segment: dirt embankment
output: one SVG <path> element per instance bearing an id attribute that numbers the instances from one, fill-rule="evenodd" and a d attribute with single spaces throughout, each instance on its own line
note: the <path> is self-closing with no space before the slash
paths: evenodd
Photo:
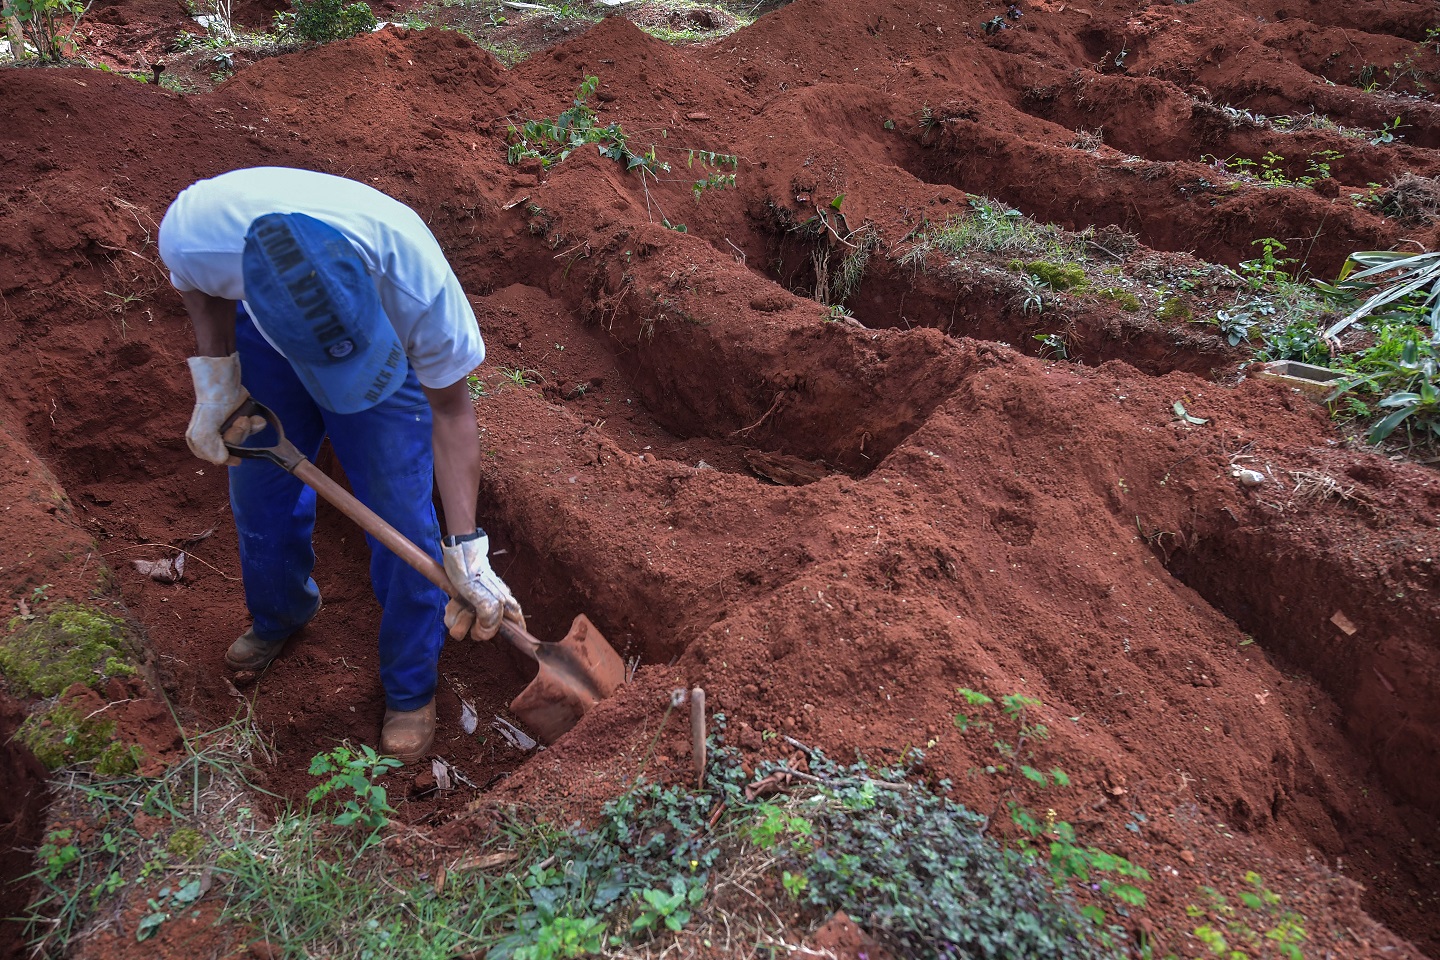
<path id="1" fill-rule="evenodd" d="M 1155 872 L 1156 930 L 1178 929 L 1197 884 L 1232 889 L 1248 864 L 1286 878 L 1300 908 L 1358 931 L 1368 947 L 1408 949 L 1356 907 L 1433 954 L 1434 833 L 1438 487 L 1432 470 L 1341 447 L 1321 408 L 1264 384 L 1205 379 L 1235 357 L 1210 340 L 1094 306 L 1084 365 L 1037 361 L 1033 322 L 1003 296 L 899 265 L 914 229 L 967 211 L 972 193 L 999 198 L 1040 219 L 1127 231 L 1145 245 L 1235 264 L 1259 237 L 1278 237 L 1324 274 L 1354 248 L 1395 244 L 1402 229 L 1347 199 L 1396 164 L 1434 175 L 1433 101 L 1405 99 L 1414 135 L 1387 149 L 1327 128 L 1295 133 L 1235 120 L 1218 105 L 1269 113 L 1323 111 L 1341 125 L 1378 127 L 1400 94 L 1321 85 L 1415 48 L 1422 4 L 1363 5 L 1382 24 L 1316 64 L 1313 47 L 1337 38 L 1318 3 L 1303 22 L 1263 23 L 1231 3 L 1093 11 L 1042 3 L 992 37 L 980 25 L 1004 9 L 972 4 L 931 10 L 799 0 L 710 50 L 676 51 L 613 19 L 509 72 L 458 34 L 387 32 L 251 65 L 212 94 L 187 98 L 89 70 L 4 70 L 0 161 L 14 172 L 0 207 L 0 342 L 9 363 L 0 392 L 8 428 L 53 469 L 73 506 L 74 526 L 116 572 L 107 588 L 145 628 L 173 702 L 198 724 L 226 722 L 236 706 L 219 654 L 245 623 L 222 476 L 185 451 L 187 323 L 155 257 L 155 227 L 171 197 L 193 179 L 249 164 L 308 166 L 372 182 L 425 214 L 473 298 L 491 351 L 478 418 L 488 459 L 480 512 L 539 636 L 557 636 L 580 609 L 641 664 L 638 680 L 539 760 L 459 733 L 459 698 L 499 712 L 526 677 L 498 648 L 446 649 L 438 750 L 483 788 L 588 806 L 619 788 L 676 683 L 703 683 L 747 750 L 770 750 L 764 730 L 882 759 L 925 743 L 935 776 L 952 778 L 979 810 L 994 797 L 967 774 L 987 748 L 954 730 L 959 685 L 1042 700 L 1056 758 L 1081 788 L 1056 804 L 1097 844 L 1123 851 Z M 363 540 L 340 516 L 323 509 L 316 542 L 326 611 L 260 684 L 256 710 L 280 751 L 267 785 L 299 796 L 309 756 L 343 737 L 374 740 L 381 711 Z M 602 119 L 670 150 L 673 173 L 648 181 L 584 150 L 549 172 L 504 164 L 506 118 L 555 116 L 587 72 L 601 76 Z M 809 297 L 822 270 L 815 238 L 794 230 L 840 196 L 849 228 L 868 224 L 880 241 L 854 293 L 856 323 L 835 322 Z M 1230 187 L 1203 156 L 1278 154 L 1294 165 L 1332 149 L 1334 191 Z M 210 529 L 181 585 L 160 585 L 131 571 L 127 560 Z M 687 149 L 738 154 L 736 187 L 692 195 Z M 14 598 L 81 563 L 75 551 L 0 572 Z M 51 544 L 42 516 L 5 514 L 0 544 Z M 414 799 L 403 810 L 415 822 L 447 822 L 462 804 Z M 1263 471 L 1260 487 L 1237 485 L 1233 466 Z M 685 748 L 666 739 L 660 762 L 683 766 Z M 1098 149 L 1071 145 L 1100 129 Z"/>

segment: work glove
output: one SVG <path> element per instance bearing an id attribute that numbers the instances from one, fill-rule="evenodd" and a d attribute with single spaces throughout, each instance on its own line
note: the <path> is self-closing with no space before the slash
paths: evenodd
<path id="1" fill-rule="evenodd" d="M 452 639 L 460 640 L 467 636 L 474 640 L 491 640 L 498 632 L 502 618 L 508 618 L 524 629 L 524 619 L 520 606 L 506 584 L 493 572 L 488 558 L 489 548 L 488 535 L 478 530 L 472 534 L 446 537 L 442 540 L 443 566 L 457 595 L 446 605 L 445 624 Z"/>
<path id="2" fill-rule="evenodd" d="M 203 460 L 219 465 L 237 465 L 240 460 L 227 452 L 225 443 L 239 444 L 250 436 L 263 430 L 266 424 L 262 417 L 242 417 L 221 434 L 226 421 L 250 396 L 241 382 L 241 371 L 238 353 L 226 357 L 192 357 L 188 359 L 196 396 L 196 402 L 186 435 L 187 444 L 194 455 Z"/>

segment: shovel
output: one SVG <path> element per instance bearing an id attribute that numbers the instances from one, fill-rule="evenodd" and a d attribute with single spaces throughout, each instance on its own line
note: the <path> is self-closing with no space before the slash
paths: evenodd
<path id="1" fill-rule="evenodd" d="M 583 613 L 576 616 L 566 637 L 557 643 L 542 642 L 509 619 L 502 619 L 498 635 L 538 664 L 538 676 L 511 702 L 511 710 L 546 744 L 552 743 L 573 727 L 593 705 L 613 693 L 624 681 L 624 666 L 621 658 Z M 226 428 L 242 417 L 262 417 L 277 436 L 276 444 L 266 447 L 249 447 L 226 443 L 227 450 L 236 457 L 271 461 L 297 477 L 451 597 L 455 599 L 455 589 L 441 565 L 309 461 L 287 439 L 274 412 L 251 398 L 228 419 Z"/>

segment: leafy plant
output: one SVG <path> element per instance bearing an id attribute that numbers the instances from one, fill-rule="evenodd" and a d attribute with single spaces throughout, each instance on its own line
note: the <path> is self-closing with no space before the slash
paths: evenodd
<path id="1" fill-rule="evenodd" d="M 306 797 L 314 804 L 335 793 L 348 790 L 350 795 L 332 822 L 340 827 L 358 823 L 373 831 L 384 827 L 393 811 L 388 802 L 385 788 L 374 782 L 376 778 L 403 765 L 398 759 L 380 755 L 368 745 L 363 745 L 358 752 L 343 744 L 330 752 L 318 755 L 312 759 L 308 772 L 313 776 L 330 775 L 328 779 L 310 790 Z"/>
<path id="2" fill-rule="evenodd" d="M 1416 431 L 1432 442 L 1440 439 L 1440 374 L 1437 370 L 1437 341 L 1413 337 L 1405 341 L 1399 359 L 1382 359 L 1375 362 L 1376 369 L 1345 380 L 1330 396 L 1331 401 L 1359 388 L 1383 396 L 1376 405 L 1389 413 L 1369 429 L 1367 441 L 1379 444 L 1403 424 L 1414 438 Z"/>
<path id="3" fill-rule="evenodd" d="M 370 6 L 362 0 L 351 2 L 344 0 L 292 0 L 292 9 L 275 15 L 275 29 L 278 34 L 306 42 L 323 43 L 343 39 L 374 30 L 378 22 Z"/>
<path id="4" fill-rule="evenodd" d="M 53 830 L 46 835 L 44 842 L 36 852 L 36 860 L 41 863 L 45 880 L 53 882 L 74 862 L 80 857 L 79 848 L 71 840 L 75 832 L 70 829 Z"/>
<path id="5" fill-rule="evenodd" d="M 194 903 L 203 893 L 201 880 L 194 879 L 173 890 L 169 887 L 162 888 L 155 897 L 147 900 L 147 905 L 150 911 L 136 926 L 136 940 L 142 942 L 154 935 L 163 923 L 171 918 L 170 910 L 182 910 Z"/>
<path id="6" fill-rule="evenodd" d="M 1261 955 L 1271 950 L 1287 960 L 1303 960 L 1302 944 L 1307 940 L 1306 917 L 1284 907 L 1280 895 L 1268 889 L 1260 874 L 1249 870 L 1244 879 L 1251 889 L 1239 891 L 1234 904 L 1211 886 L 1201 886 L 1199 890 L 1205 902 L 1201 905 L 1192 904 L 1186 907 L 1186 914 L 1193 919 L 1207 921 L 1197 925 L 1192 932 L 1207 948 L 1211 955 L 1237 960 Z"/>
<path id="7" fill-rule="evenodd" d="M 499 367 L 499 372 L 506 382 L 513 386 L 524 388 L 533 385 L 535 381 L 536 370 L 517 367 L 503 367 Z"/>
<path id="8" fill-rule="evenodd" d="M 1314 364 L 1324 364 L 1329 358 L 1329 350 L 1322 338 L 1317 323 L 1312 318 L 1302 318 L 1267 328 L 1263 334 L 1261 347 L 1256 358 L 1264 361 L 1291 360 Z"/>
<path id="9" fill-rule="evenodd" d="M 1051 874 L 1030 869 L 1028 855 L 985 838 L 986 819 L 938 794 L 893 782 L 904 777 L 904 770 L 881 770 L 877 781 L 863 762 L 842 768 L 817 751 L 810 751 L 810 773 L 821 781 L 815 801 L 806 805 L 814 835 L 784 858 L 791 880 L 782 882 L 788 894 L 827 913 L 841 908 L 854 917 L 867 917 L 867 929 L 896 955 L 925 960 L 959 957 L 987 960 L 1016 957 L 1044 957 L 1048 960 L 1112 957 L 1118 953 L 1104 943 L 1107 933 L 1082 914 Z"/>
<path id="10" fill-rule="evenodd" d="M 1054 333 L 1033 335 L 1040 344 L 1039 358 L 1061 361 L 1069 360 L 1068 344 L 1063 333 L 1055 332 Z"/>
<path id="11" fill-rule="evenodd" d="M 536 929 L 533 943 L 517 947 L 511 955 L 515 960 L 565 960 L 599 954 L 603 948 L 605 924 L 599 917 L 584 917 L 554 916 Z"/>
<path id="12" fill-rule="evenodd" d="M 690 908 L 700 903 L 706 894 L 705 883 L 687 883 L 683 877 L 673 876 L 671 880 L 669 892 L 653 888 L 641 891 L 642 909 L 632 924 L 632 930 L 642 931 L 663 926 L 674 932 L 681 930 L 691 917 Z"/>
<path id="13" fill-rule="evenodd" d="M 1262 301 L 1250 301 L 1246 306 L 1217 311 L 1215 322 L 1231 347 L 1249 339 L 1250 331 L 1255 319 L 1254 310 L 1274 310 Z"/>
<path id="14" fill-rule="evenodd" d="M 1400 116 L 1396 116 L 1392 121 L 1382 124 L 1369 139 L 1370 144 L 1375 146 L 1389 144 L 1399 139 L 1398 130 L 1402 125 Z"/>
<path id="15" fill-rule="evenodd" d="M 1253 178 L 1268 186 L 1311 188 L 1319 181 L 1330 177 L 1333 163 L 1343 159 L 1344 155 L 1336 151 L 1327 149 L 1311 153 L 1307 159 L 1304 173 L 1293 178 L 1286 173 L 1285 156 L 1269 150 L 1259 160 L 1243 157 L 1232 157 L 1222 161 L 1212 155 L 1202 156 L 1202 161 L 1245 177 Z"/>
<path id="16" fill-rule="evenodd" d="M 570 107 L 560 113 L 555 120 L 529 120 L 508 127 L 507 162 L 516 165 L 528 159 L 538 160 L 545 169 L 564 160 L 577 149 L 594 144 L 601 155 L 622 164 L 627 172 L 638 171 L 644 184 L 647 176 L 659 180 L 659 173 L 671 171 L 669 163 L 659 159 L 654 145 L 641 154 L 629 147 L 629 138 L 619 123 L 599 126 L 597 112 L 590 102 L 599 86 L 599 77 L 587 75 L 577 90 Z M 708 190 L 734 187 L 739 158 L 735 155 L 692 149 L 687 152 L 687 167 L 693 169 L 698 160 L 703 173 L 708 167 L 710 172 L 692 185 L 692 193 L 697 200 Z M 671 222 L 661 210 L 663 226 L 686 233 L 685 225 Z M 648 211 L 651 200 L 647 184 L 646 193 Z"/>
<path id="17" fill-rule="evenodd" d="M 748 831 L 750 841 L 763 850 L 772 849 L 783 840 L 788 840 L 792 847 L 804 843 L 803 839 L 812 835 L 813 827 L 809 821 L 803 817 L 793 814 L 782 807 L 767 803 L 760 805 L 757 809 L 758 822 L 751 825 Z"/>
<path id="18" fill-rule="evenodd" d="M 1283 283 L 1292 280 L 1290 266 L 1298 261 L 1292 258 L 1283 258 L 1276 256 L 1289 248 L 1274 237 L 1266 237 L 1252 241 L 1252 246 L 1261 246 L 1261 256 L 1255 259 L 1243 261 L 1239 264 L 1240 273 L 1245 276 L 1251 289 L 1258 290 L 1268 285 Z"/>
<path id="19" fill-rule="evenodd" d="M 20 24 L 25 38 L 33 45 L 39 58 L 44 61 L 58 62 L 64 59 L 66 46 L 73 35 L 90 4 L 81 0 L 0 0 L 0 20 L 7 21 L 13 19 Z M 24 49 L 15 49 L 16 59 L 24 57 Z"/>
<path id="20" fill-rule="evenodd" d="M 1022 276 L 1021 283 L 1022 287 L 1020 301 L 1022 314 L 1027 314 L 1033 310 L 1037 315 L 1043 313 L 1047 300 L 1047 293 L 1050 288 L 1040 277 L 1030 274 Z"/>
<path id="21" fill-rule="evenodd" d="M 1146 895 L 1130 880 L 1149 881 L 1149 872 L 1122 857 L 1079 842 L 1073 825 L 1056 819 L 1053 811 L 1039 819 L 1016 799 L 1024 792 L 1071 786 L 1071 780 L 1062 768 L 1041 769 L 1038 747 L 1049 739 L 1049 728 L 1034 717 L 1042 702 L 1018 692 L 998 697 L 999 718 L 985 720 L 984 713 L 993 715 L 997 701 L 982 692 L 962 687 L 957 689 L 971 713 L 956 713 L 955 726 L 963 732 L 979 729 L 995 737 L 991 745 L 999 758 L 978 771 L 1008 781 L 997 802 L 997 812 L 1003 803 L 1021 834 L 1020 849 L 1035 860 L 1045 863 L 1056 883 L 1063 886 L 1072 879 L 1094 887 L 1101 895 L 1125 907 L 1144 906 Z M 1107 920 L 1104 909 L 1092 903 L 1080 911 L 1101 928 Z M 1177 402 L 1177 411 L 1184 415 L 1183 407 Z"/>
<path id="22" fill-rule="evenodd" d="M 1349 314 L 1325 331 L 1326 338 L 1333 337 L 1358 320 L 1368 316 L 1406 318 L 1426 323 L 1431 327 L 1432 337 L 1440 337 L 1440 252 L 1409 254 L 1392 251 L 1359 251 L 1351 254 L 1334 285 L 1319 282 L 1315 285 L 1328 294 L 1343 300 L 1366 299 Z"/>

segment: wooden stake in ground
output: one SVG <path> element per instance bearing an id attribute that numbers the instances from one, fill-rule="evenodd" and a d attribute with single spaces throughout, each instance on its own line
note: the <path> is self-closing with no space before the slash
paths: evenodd
<path id="1" fill-rule="evenodd" d="M 705 771 L 707 762 L 705 690 L 696 686 L 690 693 L 691 716 L 692 754 L 695 764 L 697 783 L 697 788 L 703 788 Z"/>

